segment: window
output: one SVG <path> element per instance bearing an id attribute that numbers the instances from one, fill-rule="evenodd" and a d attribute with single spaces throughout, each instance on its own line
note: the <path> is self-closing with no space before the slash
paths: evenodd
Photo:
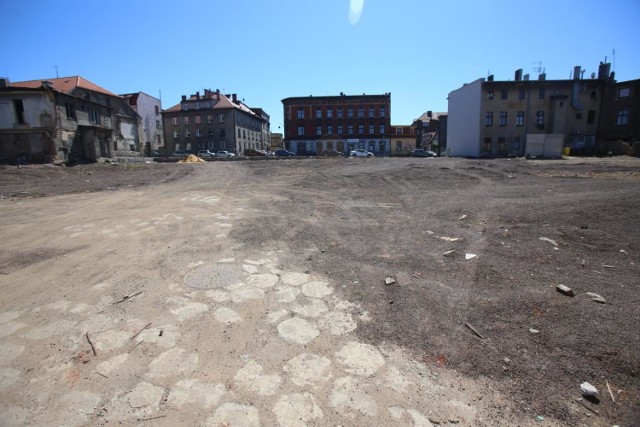
<path id="1" fill-rule="evenodd" d="M 214 135 L 214 130 L 212 129 L 208 129 L 208 133 L 207 131 L 208 137 L 213 137 Z"/>
<path id="2" fill-rule="evenodd" d="M 545 90 L 546 89 L 542 88 L 540 89 L 539 90 L 539 99 L 544 99 L 545 97 Z"/>
<path id="3" fill-rule="evenodd" d="M 342 125 L 338 125 L 337 129 L 337 133 L 340 135 L 343 134 L 343 127 Z"/>
<path id="4" fill-rule="evenodd" d="M 195 103 L 195 109 L 198 110 L 199 108 L 199 103 Z"/>
<path id="5" fill-rule="evenodd" d="M 327 128 L 327 133 L 328 135 L 332 135 L 333 133 L 333 129 L 332 125 L 328 125 Z"/>
<path id="6" fill-rule="evenodd" d="M 485 117 L 485 126 L 489 127 L 492 126 L 493 122 L 493 112 L 486 112 Z"/>
<path id="7" fill-rule="evenodd" d="M 364 116 L 364 108 L 362 107 L 360 107 L 358 112 L 358 116 L 359 118 L 363 118 Z"/>
<path id="8" fill-rule="evenodd" d="M 99 114 L 96 110 L 90 109 L 89 112 L 89 119 L 90 123 L 98 124 L 99 122 Z"/>
<path id="9" fill-rule="evenodd" d="M 242 138 L 240 137 L 242 136 L 241 129 L 238 128 L 238 133 L 237 131 L 238 135 L 238 138 Z"/>
<path id="10" fill-rule="evenodd" d="M 631 94 L 631 89 L 630 87 L 626 87 L 624 88 L 620 88 L 618 92 L 618 98 L 626 98 L 630 96 Z"/>
<path id="11" fill-rule="evenodd" d="M 316 111 L 316 118 L 322 118 L 322 110 L 319 108 L 317 108 Z"/>
<path id="12" fill-rule="evenodd" d="M 385 117 L 385 107 L 380 107 L 380 117 Z"/>
<path id="13" fill-rule="evenodd" d="M 502 127 L 503 127 L 507 125 L 507 112 L 505 111 L 501 111 L 499 114 L 499 126 Z"/>
<path id="14" fill-rule="evenodd" d="M 397 141 L 396 144 L 396 151 L 402 151 L 402 143 L 401 141 Z"/>
<path id="15" fill-rule="evenodd" d="M 66 117 L 71 120 L 75 120 L 75 110 L 73 105 L 69 103 L 65 103 Z"/>
<path id="16" fill-rule="evenodd" d="M 353 125 L 348 125 L 348 134 L 351 135 L 353 134 Z"/>
<path id="17" fill-rule="evenodd" d="M 483 147 L 483 151 L 488 152 L 492 151 L 491 150 L 491 137 L 485 137 L 484 140 Z"/>
<path id="18" fill-rule="evenodd" d="M 190 121 L 189 118 L 190 117 L 183 117 L 183 124 L 188 125 Z"/>
<path id="19" fill-rule="evenodd" d="M 616 119 L 616 125 L 619 126 L 623 126 L 628 124 L 629 111 L 625 109 L 626 110 L 622 110 L 618 111 Z"/>
<path id="20" fill-rule="evenodd" d="M 158 115 L 159 115 L 159 106 L 157 105 L 154 106 L 155 110 L 155 114 Z"/>
<path id="21" fill-rule="evenodd" d="M 399 135 L 403 133 L 402 128 L 398 127 L 396 128 L 395 129 L 395 133 Z"/>
<path id="22" fill-rule="evenodd" d="M 347 117 L 349 118 L 353 118 L 353 109 L 352 107 L 348 107 L 348 112 Z"/>
<path id="23" fill-rule="evenodd" d="M 191 136 L 190 130 L 189 129 L 185 129 L 185 137 L 187 137 L 187 138 Z"/>
<path id="24" fill-rule="evenodd" d="M 341 109 L 337 109 L 337 112 L 338 118 L 343 118 L 343 109 L 339 108 Z"/>
<path id="25" fill-rule="evenodd" d="M 375 141 L 371 141 L 369 142 L 368 151 L 373 152 L 375 151 Z"/>
<path id="26" fill-rule="evenodd" d="M 373 118 L 374 116 L 374 109 L 375 108 L 371 107 L 369 109 L 369 118 Z"/>
<path id="27" fill-rule="evenodd" d="M 20 99 L 14 99 L 13 102 L 16 115 L 16 120 L 18 124 L 25 124 L 24 112 L 24 108 L 23 101 Z"/>
<path id="28" fill-rule="evenodd" d="M 188 104 L 183 104 L 182 107 L 183 110 L 188 110 Z"/>
<path id="29" fill-rule="evenodd" d="M 505 148 L 505 138 L 503 137 L 498 137 L 498 150 L 500 153 L 504 153 L 506 151 Z"/>
<path id="30" fill-rule="evenodd" d="M 84 92 L 83 94 L 83 98 L 86 100 L 90 100 L 90 93 L 88 92 Z"/>
<path id="31" fill-rule="evenodd" d="M 516 115 L 516 126 L 518 126 L 520 127 L 524 125 L 524 111 L 518 111 Z"/>
<path id="32" fill-rule="evenodd" d="M 333 111 L 330 107 L 327 111 L 327 118 L 332 118 L 333 114 Z"/>
<path id="33" fill-rule="evenodd" d="M 297 118 L 300 119 L 304 119 L 304 109 L 300 108 L 297 111 Z"/>
<path id="34" fill-rule="evenodd" d="M 223 138 L 226 137 L 226 130 L 224 128 L 220 128 L 219 131 L 219 136 Z"/>
<path id="35" fill-rule="evenodd" d="M 202 136 L 201 133 L 201 129 L 196 129 L 196 137 L 200 137 Z"/>
<path id="36" fill-rule="evenodd" d="M 525 99 L 525 90 L 524 88 L 520 88 L 518 94 L 518 98 L 521 100 Z"/>
<path id="37" fill-rule="evenodd" d="M 160 129 L 161 125 L 160 127 L 160 121 L 158 120 L 156 120 L 156 129 Z"/>
<path id="38" fill-rule="evenodd" d="M 199 116 L 195 116 L 195 124 L 200 124 L 201 122 L 201 117 Z"/>
<path id="39" fill-rule="evenodd" d="M 362 124 L 361 123 L 358 127 L 358 133 L 360 134 L 364 134 L 364 125 Z"/>
<path id="40" fill-rule="evenodd" d="M 316 129 L 316 135 L 322 135 L 322 126 L 317 126 Z"/>
<path id="41" fill-rule="evenodd" d="M 385 132 L 385 125 L 383 124 L 381 125 L 380 126 L 380 134 L 384 134 Z"/>
<path id="42" fill-rule="evenodd" d="M 179 138 L 179 130 L 174 130 L 173 133 L 173 137 L 175 138 Z"/>
<path id="43" fill-rule="evenodd" d="M 544 125 L 544 111 L 537 111 L 536 114 L 536 125 L 539 127 L 543 127 Z"/>
<path id="44" fill-rule="evenodd" d="M 505 100 L 508 99 L 508 89 L 502 89 L 501 92 L 501 99 Z"/>
<path id="45" fill-rule="evenodd" d="M 304 127 L 302 126 L 298 126 L 297 129 L 297 134 L 301 136 L 304 135 Z"/>
<path id="46" fill-rule="evenodd" d="M 374 134 L 375 132 L 375 126 L 372 124 L 370 124 L 369 127 L 369 134 Z"/>
<path id="47" fill-rule="evenodd" d="M 172 124 L 175 126 L 179 125 L 178 124 L 178 119 L 177 117 L 173 117 L 172 120 Z"/>
<path id="48" fill-rule="evenodd" d="M 218 117 L 218 122 L 220 123 L 224 123 L 225 121 L 225 114 L 219 114 Z"/>
<path id="49" fill-rule="evenodd" d="M 520 138 L 521 137 L 517 136 L 513 138 L 513 148 L 514 150 L 519 151 L 520 149 Z"/>
<path id="50" fill-rule="evenodd" d="M 588 111 L 587 124 L 593 124 L 595 123 L 596 111 L 594 110 L 590 110 Z"/>
<path id="51" fill-rule="evenodd" d="M 487 97 L 490 100 L 494 99 L 494 91 L 492 90 L 488 90 Z"/>

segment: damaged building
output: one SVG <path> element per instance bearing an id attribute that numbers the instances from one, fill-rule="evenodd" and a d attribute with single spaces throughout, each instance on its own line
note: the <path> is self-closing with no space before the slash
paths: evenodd
<path id="1" fill-rule="evenodd" d="M 55 162 L 74 163 L 95 162 L 102 158 L 112 158 L 118 156 L 139 156 L 141 151 L 139 133 L 142 120 L 125 99 L 79 76 L 52 79 L 12 82 L 5 78 L 0 79 L 0 161 L 11 163 L 46 163 Z"/>

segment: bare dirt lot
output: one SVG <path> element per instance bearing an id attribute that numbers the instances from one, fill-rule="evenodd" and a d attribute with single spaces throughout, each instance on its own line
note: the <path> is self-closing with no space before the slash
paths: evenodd
<path id="1" fill-rule="evenodd" d="M 267 426 L 512 425 L 640 426 L 640 159 L 620 157 L 609 159 L 566 159 L 558 161 L 434 159 L 298 159 L 169 164 L 0 167 L 0 425 L 148 425 Z M 597 399 L 583 399 L 579 385 L 586 381 L 600 390 Z M 555 291 L 560 283 L 573 289 L 573 298 Z M 599 294 L 607 303 L 597 303 L 587 293 Z"/>

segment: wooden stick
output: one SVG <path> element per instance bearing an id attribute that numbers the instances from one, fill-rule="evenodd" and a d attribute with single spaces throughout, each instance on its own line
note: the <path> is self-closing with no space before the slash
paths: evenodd
<path id="1" fill-rule="evenodd" d="M 597 415 L 599 415 L 599 412 L 597 410 L 593 409 L 587 405 L 584 401 L 580 400 L 577 401 L 585 408 Z"/>
<path id="2" fill-rule="evenodd" d="M 415 273 L 412 273 L 412 276 L 419 279 L 422 279 L 423 277 Z"/>
<path id="3" fill-rule="evenodd" d="M 97 356 L 97 354 L 94 346 L 90 339 L 87 331 L 85 335 L 87 340 L 90 345 L 93 352 L 94 356 Z"/>
<path id="4" fill-rule="evenodd" d="M 150 322 L 141 329 L 128 340 L 130 340 L 134 339 L 136 337 L 143 331 L 151 325 L 152 323 Z"/>
<path id="5" fill-rule="evenodd" d="M 105 378 L 109 378 L 107 376 L 97 371 L 95 371 L 95 373 Z"/>
<path id="6" fill-rule="evenodd" d="M 160 418 L 167 417 L 167 415 L 161 415 L 157 416 L 148 418 L 140 419 L 140 421 L 147 421 L 156 419 Z"/>
<path id="7" fill-rule="evenodd" d="M 613 394 L 609 384 L 607 379 L 606 381 L 605 379 L 608 390 L 609 393 L 611 398 L 612 398 L 613 403 L 615 404 L 615 402 L 616 402 Z"/>
<path id="8" fill-rule="evenodd" d="M 465 323 L 465 327 L 466 326 L 471 330 L 479 337 L 482 339 L 485 339 L 485 337 L 480 334 L 471 324 L 467 323 Z"/>
<path id="9" fill-rule="evenodd" d="M 143 293 L 144 292 L 140 291 L 132 295 L 128 295 L 124 296 L 122 300 L 118 301 L 115 303 L 113 304 L 118 304 L 128 300 L 134 297 Z"/>

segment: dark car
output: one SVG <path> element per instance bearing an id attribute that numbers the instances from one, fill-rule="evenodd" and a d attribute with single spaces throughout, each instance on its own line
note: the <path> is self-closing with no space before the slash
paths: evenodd
<path id="1" fill-rule="evenodd" d="M 334 156 L 338 157 L 339 156 L 343 156 L 343 153 L 341 153 L 336 150 L 328 150 L 323 153 L 324 156 Z"/>
<path id="2" fill-rule="evenodd" d="M 411 153 L 411 157 L 435 157 L 438 155 L 434 152 L 423 149 L 413 149 Z"/>
<path id="3" fill-rule="evenodd" d="M 287 150 L 276 150 L 274 155 L 277 157 L 283 157 L 296 156 L 296 154 Z"/>
<path id="4" fill-rule="evenodd" d="M 267 155 L 266 151 L 253 149 L 247 149 L 245 152 L 245 156 L 256 157 L 260 157 L 260 156 L 264 157 L 268 156 Z"/>

